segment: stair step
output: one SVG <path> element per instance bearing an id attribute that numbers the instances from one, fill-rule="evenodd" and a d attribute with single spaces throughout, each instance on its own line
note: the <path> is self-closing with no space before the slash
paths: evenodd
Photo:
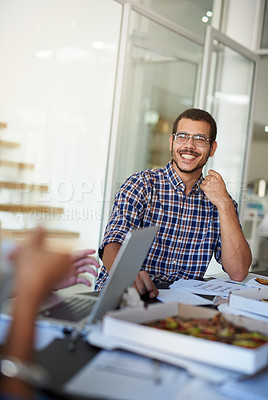
<path id="1" fill-rule="evenodd" d="M 7 181 L 0 181 L 0 188 L 10 189 L 23 190 L 27 190 L 29 191 L 34 190 L 43 192 L 47 192 L 49 190 L 49 186 L 45 185 L 41 185 L 28 183 L 19 182 Z"/>
<path id="2" fill-rule="evenodd" d="M 79 232 L 70 231 L 58 230 L 57 230 L 50 229 L 46 230 L 46 236 L 49 238 L 59 238 L 72 239 L 79 238 Z M 25 237 L 28 233 L 32 231 L 31 229 L 24 229 L 20 230 L 14 229 L 1 229 L 0 234 L 2 238 L 16 239 L 20 239 Z"/>
<path id="3" fill-rule="evenodd" d="M 34 169 L 34 164 L 25 163 L 21 162 L 17 162 L 6 160 L 0 160 L 0 166 L 7 167 L 13 167 L 21 169 Z"/>
<path id="4" fill-rule="evenodd" d="M 20 143 L 12 142 L 1 140 L 0 141 L 0 146 L 8 148 L 16 148 L 20 147 Z"/>
<path id="5" fill-rule="evenodd" d="M 63 208 L 55 207 L 51 207 L 42 205 L 40 206 L 34 205 L 4 204 L 0 204 L 0 211 L 7 212 L 14 212 L 29 213 L 34 212 L 42 214 L 61 214 L 65 211 L 64 210 Z"/>

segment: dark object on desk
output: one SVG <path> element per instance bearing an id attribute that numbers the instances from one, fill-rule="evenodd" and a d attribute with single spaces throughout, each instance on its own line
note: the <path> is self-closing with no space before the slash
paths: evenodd
<path id="1" fill-rule="evenodd" d="M 170 289 L 170 285 L 172 285 L 172 283 L 170 282 L 164 282 L 160 283 L 155 283 L 155 285 L 157 288 L 158 289 Z M 205 279 L 203 278 L 199 278 L 201 279 L 197 279 L 201 281 L 206 281 L 214 278 L 209 278 Z"/>
<path id="2" fill-rule="evenodd" d="M 80 337 L 76 344 L 75 351 L 73 352 L 68 351 L 69 338 L 67 334 L 65 339 L 56 339 L 47 347 L 44 350 L 35 352 L 35 360 L 44 368 L 49 372 L 52 378 L 52 382 L 51 386 L 40 392 L 47 395 L 49 398 L 57 400 L 105 400 L 100 397 L 90 396 L 83 396 L 81 395 L 77 396 L 65 393 L 62 389 L 64 384 L 69 380 L 82 368 L 96 356 L 100 350 L 100 349 L 90 345 L 89 343 L 85 341 Z"/>
<path id="3" fill-rule="evenodd" d="M 156 284 L 154 285 L 158 288 L 156 289 L 169 289 L 170 287 L 170 282 L 167 282 L 163 283 Z"/>
<path id="4" fill-rule="evenodd" d="M 150 299 L 149 294 L 150 293 L 145 293 L 145 294 L 140 296 L 142 301 L 144 301 L 144 302 L 146 305 L 156 303 L 162 302 L 156 298 Z"/>
<path id="5" fill-rule="evenodd" d="M 46 389 L 48 390 L 43 390 L 39 391 L 41 395 L 46 395 L 46 399 L 49 400 L 49 399 L 54 400 L 107 400 L 107 398 L 104 398 L 106 399 L 100 397 L 84 396 L 80 394 L 79 395 L 79 396 L 74 395 L 63 392 L 61 390 L 55 389 Z"/>
<path id="6" fill-rule="evenodd" d="M 99 349 L 90 345 L 80 338 L 77 342 L 75 351 L 73 352 L 68 351 L 69 336 L 64 339 L 56 339 L 47 347 L 43 350 L 35 353 L 35 360 L 43 367 L 48 370 L 52 378 L 52 388 L 58 389 L 60 387 L 66 382 L 80 369 L 85 365 L 93 358 L 94 358 L 99 351 Z"/>

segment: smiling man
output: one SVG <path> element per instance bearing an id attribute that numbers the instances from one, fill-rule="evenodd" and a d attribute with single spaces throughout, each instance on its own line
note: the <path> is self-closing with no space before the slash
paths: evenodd
<path id="1" fill-rule="evenodd" d="M 169 139 L 169 143 L 172 159 L 164 168 L 148 170 L 137 173 L 128 178 L 115 196 L 113 209 L 98 253 L 104 262 L 96 284 L 95 290 L 101 290 L 108 277 L 112 263 L 128 231 L 152 225 L 158 225 L 159 229 L 150 250 L 136 279 L 135 285 L 140 294 L 147 292 L 152 299 L 159 293 L 154 284 L 171 283 L 181 278 L 190 279 L 199 279 L 203 277 L 213 254 L 217 261 L 233 280 L 242 281 L 247 275 L 252 260 L 251 253 L 240 226 L 237 210 L 237 204 L 229 195 L 221 175 L 213 170 L 209 170 L 207 177 L 203 177 L 202 170 L 209 158 L 214 156 L 217 146 L 216 138 L 217 132 L 216 122 L 208 112 L 198 109 L 188 109 L 178 116 L 173 125 L 173 131 Z"/>

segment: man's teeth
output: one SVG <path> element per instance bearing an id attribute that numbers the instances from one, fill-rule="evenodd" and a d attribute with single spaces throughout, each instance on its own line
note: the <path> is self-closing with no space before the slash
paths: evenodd
<path id="1" fill-rule="evenodd" d="M 193 159 L 196 157 L 194 155 L 188 154 L 182 154 L 182 157 L 188 159 Z"/>

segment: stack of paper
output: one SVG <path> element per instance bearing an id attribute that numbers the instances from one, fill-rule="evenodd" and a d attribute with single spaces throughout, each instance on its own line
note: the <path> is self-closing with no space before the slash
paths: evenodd
<path id="1" fill-rule="evenodd" d="M 227 281 L 216 278 L 217 279 L 212 279 L 208 281 L 193 280 L 189 280 L 181 279 L 175 282 L 171 285 L 171 289 L 183 289 L 189 292 L 202 295 L 207 295 L 218 296 L 228 298 L 230 292 L 237 290 L 242 290 L 247 289 L 250 287 L 256 287 L 250 285 L 247 283 L 237 282 L 231 281 Z"/>

